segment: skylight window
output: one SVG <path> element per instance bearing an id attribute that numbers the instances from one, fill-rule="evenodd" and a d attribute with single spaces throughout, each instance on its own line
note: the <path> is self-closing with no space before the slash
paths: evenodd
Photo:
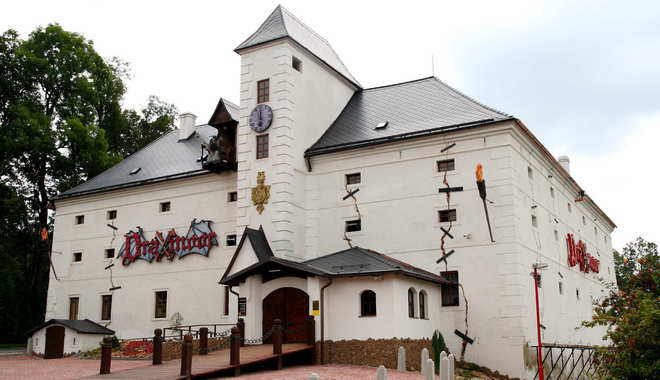
<path id="1" fill-rule="evenodd" d="M 141 171 L 141 167 L 136 167 L 138 168 L 135 168 L 129 172 L 129 175 L 134 175 Z"/>
<path id="2" fill-rule="evenodd" d="M 388 121 L 384 121 L 377 124 L 374 129 L 377 130 L 384 129 L 388 126 L 389 122 Z"/>

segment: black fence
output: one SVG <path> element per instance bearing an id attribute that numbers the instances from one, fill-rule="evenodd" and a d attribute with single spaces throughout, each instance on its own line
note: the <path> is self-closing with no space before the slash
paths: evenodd
<path id="1" fill-rule="evenodd" d="M 598 347 L 578 345 L 548 344 L 543 344 L 542 348 L 544 375 L 544 379 L 589 379 L 594 378 L 600 366 L 597 353 Z M 538 368 L 533 380 L 538 379 Z M 538 346 L 532 346 L 536 351 Z"/>

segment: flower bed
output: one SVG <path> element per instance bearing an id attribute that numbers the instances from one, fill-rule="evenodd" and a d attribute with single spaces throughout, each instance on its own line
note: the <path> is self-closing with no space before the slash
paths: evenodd
<path id="1" fill-rule="evenodd" d="M 153 351 L 153 346 L 151 342 L 147 341 L 124 341 L 119 343 L 119 349 L 112 349 L 112 358 L 129 359 L 147 359 L 152 357 Z M 100 359 L 101 355 L 101 347 L 81 354 L 83 358 L 91 358 Z"/>

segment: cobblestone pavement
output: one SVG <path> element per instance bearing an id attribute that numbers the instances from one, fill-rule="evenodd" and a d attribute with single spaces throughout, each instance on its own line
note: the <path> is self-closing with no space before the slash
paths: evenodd
<path id="1" fill-rule="evenodd" d="M 72 357 L 59 359 L 52 359 L 46 360 L 30 356 L 12 356 L 10 357 L 0 357 L 0 380 L 42 379 L 57 380 L 77 379 L 83 377 L 93 375 L 98 373 L 100 366 L 100 360 L 84 360 Z M 144 360 L 114 360 L 112 363 L 112 370 L 117 371 L 150 365 L 152 361 Z"/>
<path id="2" fill-rule="evenodd" d="M 277 371 L 268 371 L 245 374 L 239 377 L 240 380 L 260 380 L 264 379 L 273 380 L 308 380 L 310 374 L 315 373 L 319 375 L 321 380 L 333 380 L 376 379 L 376 368 L 363 366 L 335 365 L 320 365 L 318 366 L 304 366 L 290 367 Z M 387 380 L 420 380 L 424 377 L 418 372 L 402 372 L 391 369 L 387 369 Z"/>

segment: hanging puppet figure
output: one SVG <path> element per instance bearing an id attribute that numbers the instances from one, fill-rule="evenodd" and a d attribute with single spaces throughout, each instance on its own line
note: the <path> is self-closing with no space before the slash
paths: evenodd
<path id="1" fill-rule="evenodd" d="M 487 205 L 487 197 L 485 180 L 483 178 L 483 166 L 479 163 L 476 167 L 476 182 L 479 193 L 479 195 L 482 200 L 484 207 L 487 225 L 488 226 L 491 242 L 494 242 L 489 216 Z"/>

